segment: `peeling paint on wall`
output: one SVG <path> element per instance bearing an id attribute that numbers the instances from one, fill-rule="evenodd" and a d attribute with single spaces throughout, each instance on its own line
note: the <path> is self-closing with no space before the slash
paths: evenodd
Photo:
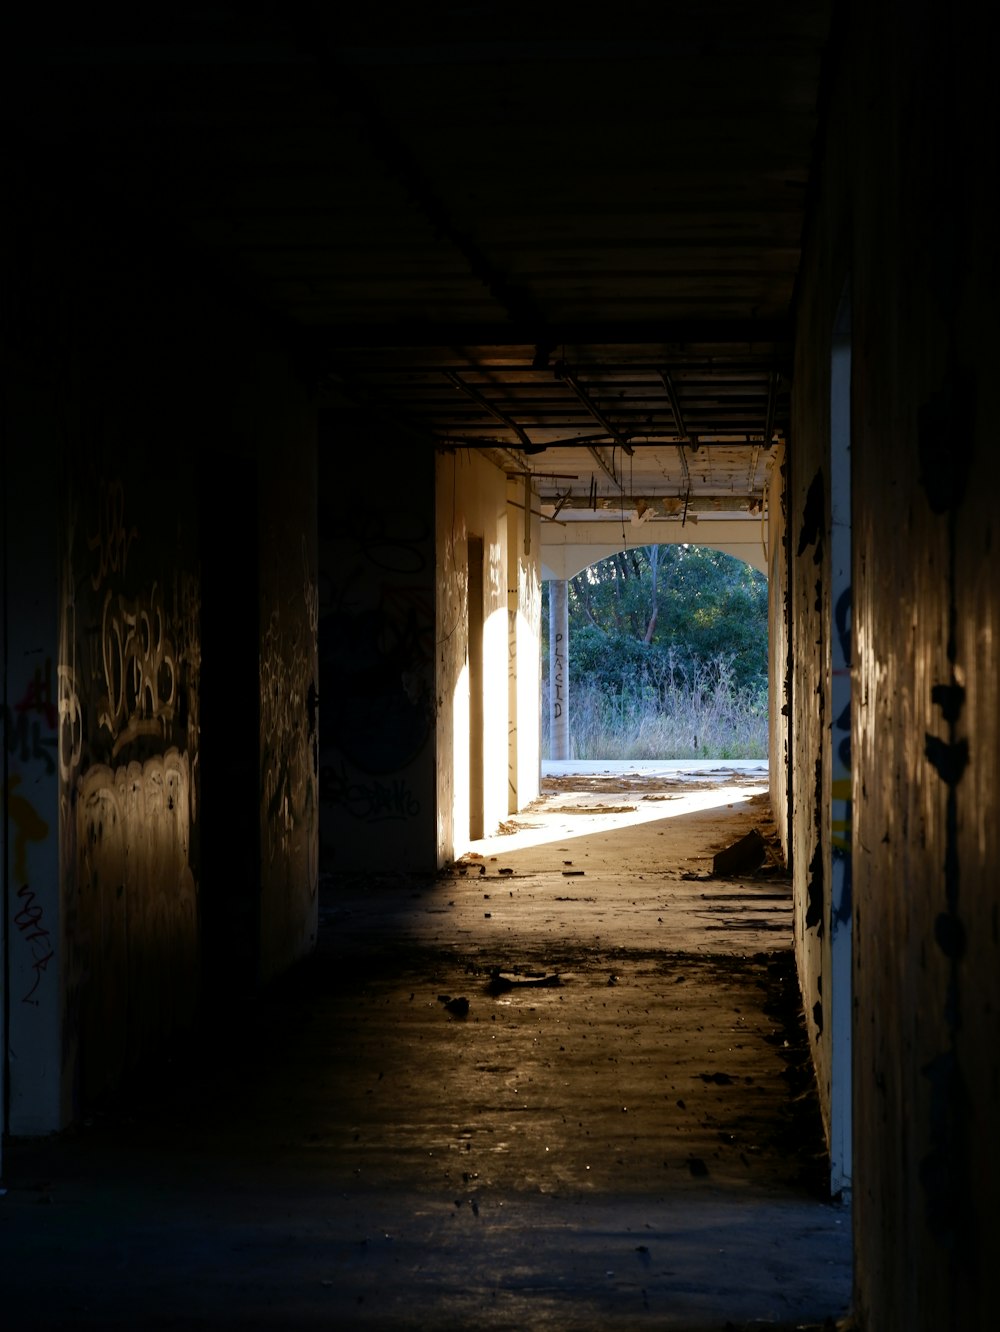
<path id="1" fill-rule="evenodd" d="M 945 737 L 928 732 L 924 738 L 924 756 L 945 787 L 943 902 L 934 919 L 934 940 L 948 963 L 946 990 L 941 1000 L 949 1045 L 924 1066 L 923 1072 L 930 1085 L 929 1148 L 920 1162 L 920 1181 L 924 1192 L 928 1228 L 941 1244 L 955 1252 L 959 1268 L 965 1264 L 958 1250 L 978 1224 L 970 1205 L 969 1120 L 972 1110 L 957 1048 L 957 1038 L 962 1026 L 962 961 L 966 947 L 966 930 L 961 914 L 961 868 L 959 848 L 959 788 L 970 760 L 969 739 L 958 732 L 967 693 L 959 680 L 957 629 L 959 606 L 956 565 L 959 520 L 966 489 L 972 433 L 968 418 L 976 398 L 967 385 L 962 393 L 949 386 L 923 404 L 919 414 L 918 435 L 922 486 L 932 513 L 947 520 L 947 570 L 948 633 L 946 647 L 949 679 L 932 685 L 931 706 L 939 710 L 946 729 Z M 942 457 L 941 440 L 951 440 Z"/>
<path id="2" fill-rule="evenodd" d="M 816 471 L 810 483 L 805 500 L 798 544 L 796 553 L 798 557 L 803 556 L 810 546 L 814 547 L 813 563 L 818 565 L 822 564 L 824 548 L 824 536 L 826 520 L 824 477 L 821 469 Z M 821 589 L 821 583 L 816 586 Z"/>
<path id="3" fill-rule="evenodd" d="M 68 532 L 63 565 L 58 673 L 58 748 L 64 936 L 66 940 L 64 1060 L 84 1105 L 111 1088 L 148 1041 L 160 1041 L 192 1020 L 199 992 L 196 823 L 200 724 L 200 586 L 192 555 L 184 568 L 182 543 L 176 537 L 166 549 L 156 533 L 174 525 L 160 507 L 132 499 L 143 487 L 116 474 L 91 486 L 84 473 L 71 477 Z"/>

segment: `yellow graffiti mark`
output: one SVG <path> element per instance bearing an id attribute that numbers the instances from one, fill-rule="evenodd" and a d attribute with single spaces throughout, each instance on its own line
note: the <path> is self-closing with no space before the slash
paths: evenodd
<path id="1" fill-rule="evenodd" d="M 841 800 L 850 802 L 852 798 L 852 779 L 848 778 L 835 779 L 832 783 L 832 798 L 835 800 Z"/>
<path id="2" fill-rule="evenodd" d="M 850 801 L 847 800 L 846 818 L 831 821 L 831 843 L 833 848 L 849 854 L 851 850 L 851 837 L 852 821 L 850 815 Z"/>
<path id="3" fill-rule="evenodd" d="M 47 838 L 49 829 L 47 822 L 42 819 L 29 801 L 23 796 L 11 794 L 11 789 L 19 784 L 21 779 L 20 774 L 12 774 L 6 788 L 0 789 L 6 803 L 9 817 L 15 825 L 16 831 L 13 841 L 14 856 L 13 861 L 15 875 L 19 883 L 27 880 L 27 851 L 29 842 L 42 842 Z"/>

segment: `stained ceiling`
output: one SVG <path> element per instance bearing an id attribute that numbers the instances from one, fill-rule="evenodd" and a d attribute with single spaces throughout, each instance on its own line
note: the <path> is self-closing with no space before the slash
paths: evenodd
<path id="1" fill-rule="evenodd" d="M 486 449 L 513 474 L 535 471 L 546 519 L 628 505 L 634 517 L 759 511 L 769 452 L 788 430 L 792 309 L 832 0 L 687 0 L 600 8 L 484 3 L 338 7 L 293 3 L 140 8 L 115 20 L 85 12 L 48 26 L 27 15 L 8 44 L 7 133 L 27 158 L 43 151 L 75 180 L 67 207 L 123 207 L 156 246 L 164 235 L 210 279 L 252 303 L 308 347 L 329 410 L 348 407 L 448 447 Z"/>

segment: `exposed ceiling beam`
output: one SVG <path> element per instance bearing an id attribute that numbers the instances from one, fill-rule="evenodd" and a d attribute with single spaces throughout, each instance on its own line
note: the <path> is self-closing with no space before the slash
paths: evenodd
<path id="1" fill-rule="evenodd" d="M 328 91 L 359 128 L 373 156 L 398 181 L 438 235 L 446 239 L 461 256 L 471 274 L 480 281 L 510 320 L 532 330 L 528 341 L 549 346 L 543 317 L 529 292 L 511 280 L 455 218 L 405 144 L 355 63 L 345 58 L 345 47 L 340 44 L 336 31 L 299 4 L 294 11 L 299 38 L 319 65 Z"/>
<path id="2" fill-rule="evenodd" d="M 687 473 L 687 463 L 681 446 L 682 442 L 689 442 L 693 451 L 698 449 L 698 441 L 691 436 L 686 425 L 681 410 L 676 390 L 670 375 L 666 370 L 660 370 L 659 376 L 667 393 L 676 428 L 679 435 L 681 443 L 678 448 L 685 473 Z"/>
<path id="3" fill-rule="evenodd" d="M 750 462 L 749 466 L 747 486 L 748 490 L 751 494 L 754 492 L 756 483 L 756 474 L 758 466 L 760 451 L 760 446 L 754 443 L 751 448 Z"/>
<path id="4" fill-rule="evenodd" d="M 690 470 L 684 448 L 683 442 L 679 442 L 676 446 L 686 488 L 690 492 L 691 480 Z"/>
<path id="5" fill-rule="evenodd" d="M 778 381 L 778 374 L 777 370 L 772 370 L 769 381 L 767 410 L 764 437 L 764 449 L 770 449 L 773 440 Z"/>
<path id="6" fill-rule="evenodd" d="M 491 415 L 514 433 L 526 449 L 533 451 L 535 447 L 526 432 L 520 425 L 481 394 L 472 386 L 463 381 L 459 375 L 450 370 L 445 370 L 445 375 L 457 387 L 480 405 Z"/>
<path id="7" fill-rule="evenodd" d="M 594 458 L 605 473 L 621 491 L 623 485 L 613 470 L 613 465 L 609 465 L 602 452 L 597 446 L 588 446 L 588 451 Z"/>
<path id="8" fill-rule="evenodd" d="M 759 512 L 760 498 L 750 495 L 727 495 L 666 496 L 653 498 L 643 497 L 654 518 L 679 518 L 686 507 L 688 512 L 750 513 Z M 560 510 L 590 510 L 595 516 L 595 521 L 613 522 L 621 518 L 621 498 L 598 497 L 596 502 L 588 495 L 583 494 L 566 496 L 566 494 L 542 494 L 539 501 L 544 505 L 558 505 Z M 625 496 L 626 504 L 634 498 Z"/>
<path id="9" fill-rule="evenodd" d="M 632 454 L 633 448 L 612 422 L 604 414 L 587 392 L 583 386 L 568 369 L 561 365 L 556 367 L 554 372 L 557 378 L 568 385 L 593 417 L 598 422 L 625 453 Z"/>
<path id="10" fill-rule="evenodd" d="M 653 349 L 671 348 L 678 353 L 704 358 L 709 348 L 725 348 L 726 360 L 733 360 L 734 353 L 761 356 L 770 354 L 775 343 L 791 349 L 791 323 L 784 319 L 736 319 L 617 322 L 551 324 L 546 337 L 559 349 L 633 347 L 647 360 Z M 536 357 L 540 339 L 536 322 L 436 324 L 416 316 L 412 321 L 365 325 L 355 321 L 338 325 L 313 324 L 309 332 L 317 342 L 333 351 L 349 347 L 352 351 L 427 348 L 439 349 L 455 362 L 457 349 L 523 348 L 523 363 L 529 366 Z"/>

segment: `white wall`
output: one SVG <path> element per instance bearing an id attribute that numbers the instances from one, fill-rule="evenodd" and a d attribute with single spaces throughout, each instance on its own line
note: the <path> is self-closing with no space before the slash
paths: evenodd
<path id="1" fill-rule="evenodd" d="M 482 827 L 488 835 L 511 813 L 512 800 L 521 807 L 537 794 L 539 730 L 539 679 L 540 595 L 538 520 L 532 518 L 527 552 L 523 524 L 523 486 L 510 493 L 504 472 L 472 450 L 441 451 L 437 459 L 436 566 L 437 627 L 436 678 L 438 778 L 437 857 L 440 865 L 463 853 L 471 839 L 470 791 L 478 791 L 470 770 L 470 719 L 481 714 L 473 705 L 469 631 L 481 622 L 482 644 Z M 469 605 L 469 538 L 482 539 L 482 611 Z"/>
<path id="2" fill-rule="evenodd" d="M 541 671 L 540 652 L 541 630 L 540 516 L 529 511 L 533 498 L 529 487 L 526 513 L 524 483 L 517 478 L 508 482 L 508 684 L 509 764 L 508 813 L 515 813 L 538 797 L 540 785 L 540 711 Z"/>

